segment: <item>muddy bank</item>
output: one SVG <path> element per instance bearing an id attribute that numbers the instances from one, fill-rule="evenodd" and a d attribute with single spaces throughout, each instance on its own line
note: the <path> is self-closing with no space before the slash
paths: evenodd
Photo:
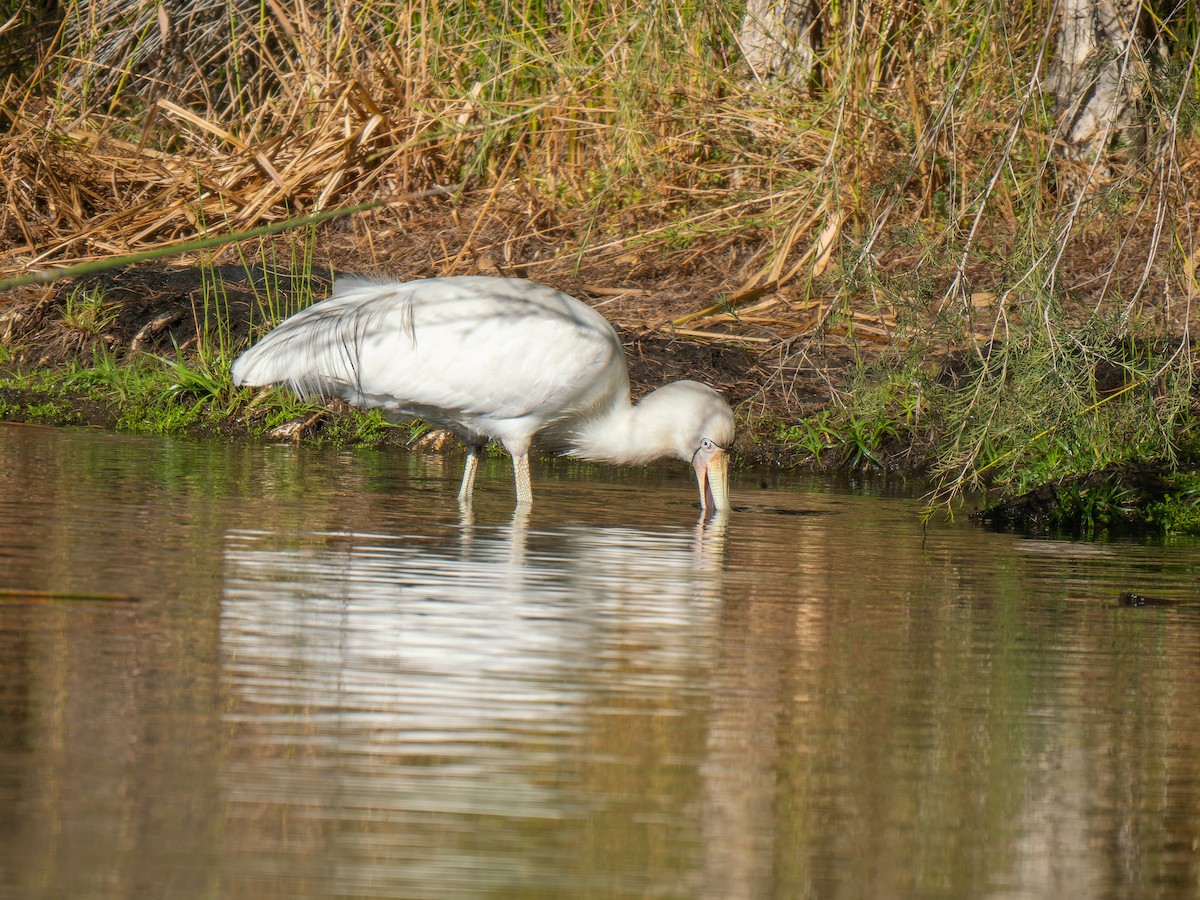
<path id="1" fill-rule="evenodd" d="M 146 354 L 167 358 L 195 356 L 201 343 L 221 342 L 236 354 L 262 332 L 268 308 L 289 310 L 327 296 L 332 280 L 328 274 L 301 274 L 257 265 L 228 265 L 206 268 L 156 264 L 117 269 L 90 278 L 12 292 L 0 309 L 0 341 L 9 352 L 8 371 L 63 370 L 74 364 L 90 365 L 100 352 L 122 363 Z M 802 321 L 790 322 L 792 333 L 784 340 L 734 334 L 719 322 L 700 323 L 708 335 L 679 334 L 651 311 L 655 285 L 607 287 L 578 282 L 552 283 L 596 307 L 612 321 L 625 343 L 633 390 L 636 397 L 671 379 L 693 378 L 716 386 L 732 401 L 742 425 L 737 451 L 744 462 L 775 465 L 794 462 L 796 452 L 772 437 L 779 422 L 793 421 L 828 404 L 854 360 L 849 343 L 823 337 L 820 353 L 802 339 Z M 120 411 L 83 391 L 46 392 L 25 385 L 0 388 L 0 405 L 7 419 L 114 428 L 120 420 Z M 235 416 L 194 430 L 234 435 L 254 430 L 251 416 Z M 335 407 L 315 428 L 343 413 Z M 383 438 L 384 442 L 405 440 L 398 434 Z M 677 298 L 675 310 L 687 305 Z"/>
<path id="2" fill-rule="evenodd" d="M 1131 464 L 1111 467 L 1055 480 L 1020 495 L 996 498 L 985 507 L 971 514 L 971 519 L 992 530 L 1039 534 L 1056 533 L 1080 537 L 1091 537 L 1099 534 L 1116 535 L 1166 531 L 1170 533 L 1200 533 L 1200 476 L 1194 471 L 1182 471 L 1163 465 Z"/>

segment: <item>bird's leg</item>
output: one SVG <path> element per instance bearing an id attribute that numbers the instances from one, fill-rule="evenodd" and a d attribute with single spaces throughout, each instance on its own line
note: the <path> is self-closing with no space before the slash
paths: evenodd
<path id="1" fill-rule="evenodd" d="M 533 500 L 528 453 L 520 453 L 513 456 L 517 500 L 518 506 L 528 506 L 532 505 Z"/>
<path id="2" fill-rule="evenodd" d="M 467 445 L 467 457 L 462 480 L 457 500 L 461 503 L 469 503 L 472 498 L 475 479 L 478 468 L 480 448 L 474 445 Z"/>

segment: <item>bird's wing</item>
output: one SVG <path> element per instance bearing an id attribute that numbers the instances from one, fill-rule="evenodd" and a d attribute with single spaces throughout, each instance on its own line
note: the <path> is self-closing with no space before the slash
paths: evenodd
<path id="1" fill-rule="evenodd" d="M 234 383 L 240 385 L 283 384 L 301 396 L 342 396 L 359 381 L 361 368 L 361 348 L 364 340 L 378 329 L 397 305 L 389 295 L 376 290 L 368 291 L 355 285 L 355 289 L 336 295 L 299 312 L 281 323 L 237 360 L 232 369 Z M 411 336 L 411 316 L 406 332 Z M 402 317 L 405 304 L 398 304 Z"/>
<path id="2" fill-rule="evenodd" d="M 284 383 L 303 396 L 338 396 L 355 403 L 423 416 L 440 409 L 453 418 L 515 419 L 535 415 L 547 421 L 581 408 L 606 402 L 614 392 L 629 392 L 620 339 L 603 317 L 580 302 L 551 289 L 514 279 L 452 278 L 402 284 L 339 283 L 336 295 L 288 319 L 237 361 L 233 374 L 238 384 Z"/>
<path id="3" fill-rule="evenodd" d="M 612 326 L 586 305 L 548 288 L 510 279 L 446 279 L 433 290 L 417 291 L 407 309 L 394 308 L 363 336 L 360 389 L 376 398 L 403 397 L 418 405 L 451 410 L 463 415 L 512 420 L 536 414 L 547 421 L 585 405 L 614 390 L 628 390 L 623 351 Z"/>

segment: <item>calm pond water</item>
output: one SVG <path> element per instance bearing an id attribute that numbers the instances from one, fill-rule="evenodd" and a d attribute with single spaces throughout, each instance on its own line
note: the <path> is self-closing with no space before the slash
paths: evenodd
<path id="1" fill-rule="evenodd" d="M 686 465 L 636 473 L 551 463 L 535 474 L 536 509 L 515 521 L 508 462 L 485 464 L 473 521 L 463 521 L 454 500 L 461 459 L 163 440 L 3 425 L 0 429 L 0 648 L 0 896 L 19 898 L 575 897 L 892 898 L 1196 897 L 1200 886 L 1200 547 L 1195 543 L 1086 543 L 990 534 L 967 524 L 919 526 L 916 500 L 879 491 L 838 489 L 811 480 L 742 475 L 729 519 L 701 528 Z M 1118 607 L 1122 590 L 1182 601 L 1172 606 Z M 66 600 L 16 592 L 123 595 L 133 600 Z"/>

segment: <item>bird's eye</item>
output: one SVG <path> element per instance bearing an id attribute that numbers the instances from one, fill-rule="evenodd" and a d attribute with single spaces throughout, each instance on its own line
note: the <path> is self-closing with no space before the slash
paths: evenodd
<path id="1" fill-rule="evenodd" d="M 714 445 L 712 441 L 705 437 L 702 441 L 701 448 L 707 451 L 712 449 Z"/>

